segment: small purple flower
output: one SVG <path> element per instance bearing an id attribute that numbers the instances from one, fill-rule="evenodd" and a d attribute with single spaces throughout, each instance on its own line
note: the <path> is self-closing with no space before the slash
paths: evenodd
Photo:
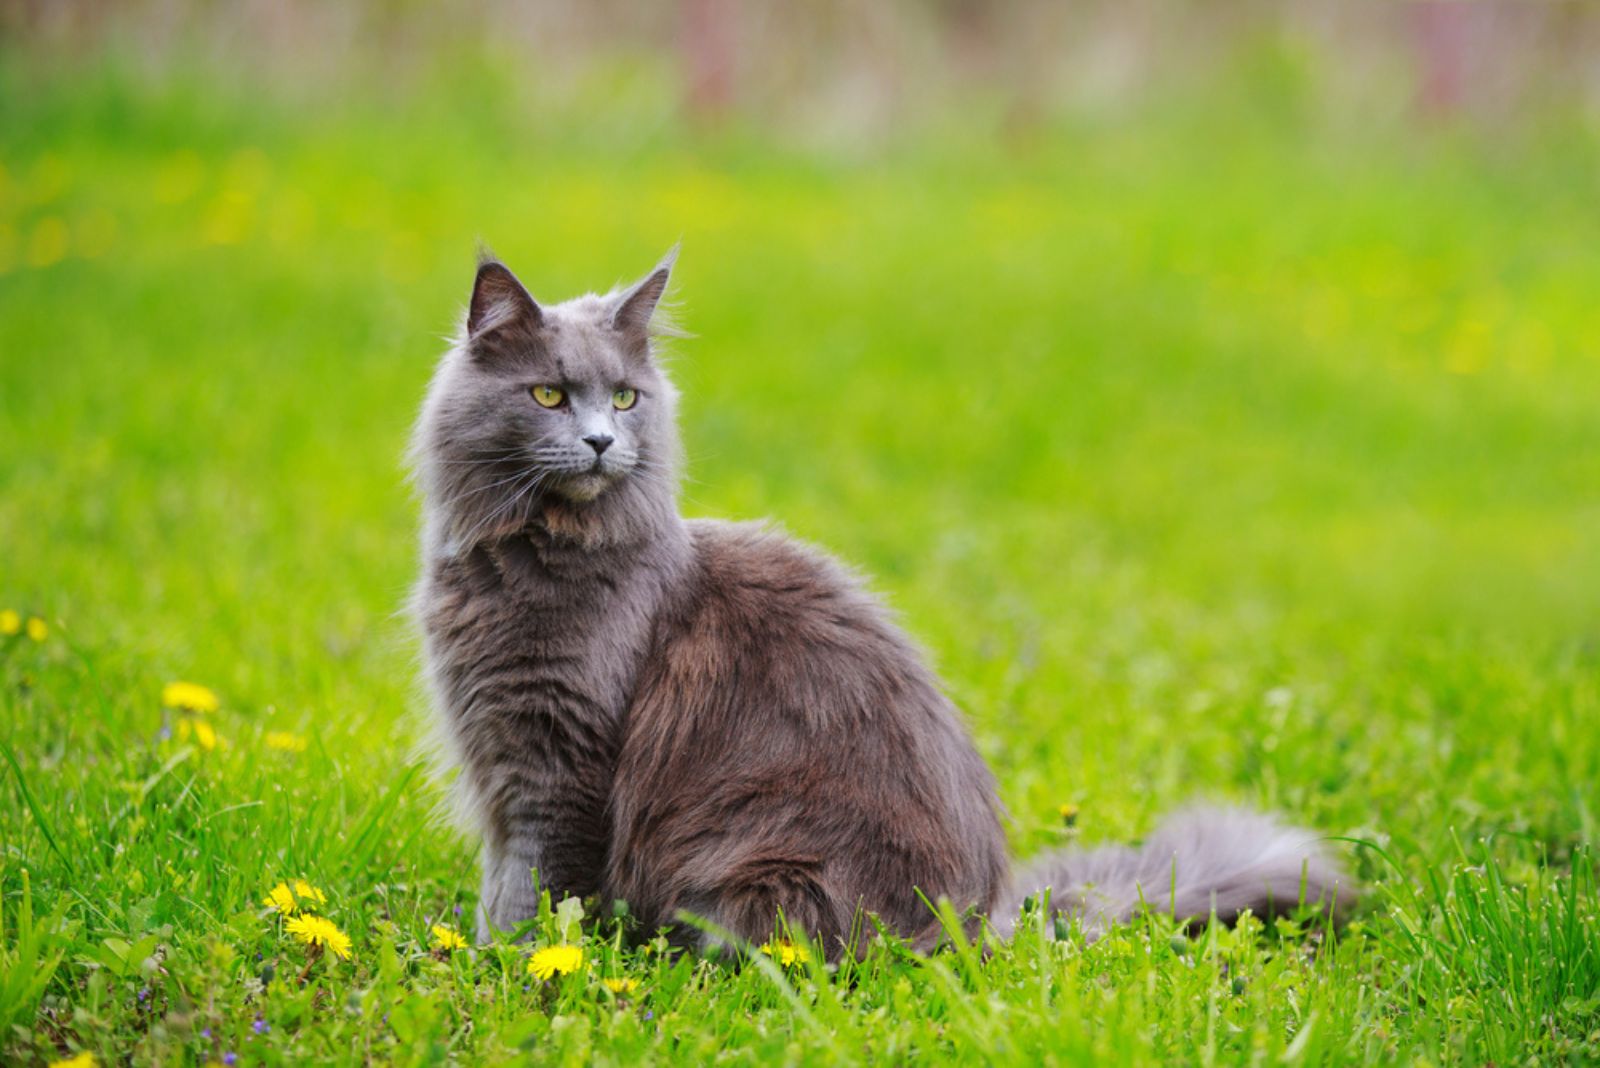
<path id="1" fill-rule="evenodd" d="M 238 1061 L 238 1055 L 234 1052 L 231 1051 L 224 1053 L 222 1059 L 223 1064 L 231 1068 L 236 1065 Z"/>
<path id="2" fill-rule="evenodd" d="M 211 1039 L 212 1035 L 210 1028 L 204 1028 L 200 1033 L 201 1037 L 207 1040 Z"/>
<path id="3" fill-rule="evenodd" d="M 253 1023 L 252 1027 L 256 1034 L 267 1034 L 270 1030 L 270 1025 L 262 1017 L 257 1017 Z"/>
<path id="4" fill-rule="evenodd" d="M 462 913 L 462 906 L 458 904 L 454 906 L 454 914 L 459 917 Z"/>
<path id="5" fill-rule="evenodd" d="M 143 988 L 138 991 L 137 997 L 139 1002 L 143 1003 L 149 998 L 150 994 L 149 988 Z"/>
<path id="6" fill-rule="evenodd" d="M 643 1019 L 647 1021 L 653 1019 L 653 1010 L 647 1010 L 646 1014 L 644 1015 Z"/>
<path id="7" fill-rule="evenodd" d="M 158 732 L 158 739 L 162 741 L 170 740 L 172 736 L 172 731 L 169 725 L 163 724 Z"/>

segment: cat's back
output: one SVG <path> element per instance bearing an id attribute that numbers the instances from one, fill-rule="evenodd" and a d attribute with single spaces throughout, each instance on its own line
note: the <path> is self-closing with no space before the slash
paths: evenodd
<path id="1" fill-rule="evenodd" d="M 819 654 L 831 657 L 836 673 L 850 663 L 870 672 L 887 668 L 933 684 L 917 653 L 858 575 L 834 558 L 767 523 L 694 520 L 688 523 L 696 566 L 691 589 L 680 618 L 686 626 L 683 636 L 718 639 L 744 650 L 763 653 L 764 665 L 777 669 Z"/>
<path id="2" fill-rule="evenodd" d="M 674 606 L 658 619 L 655 649 L 630 710 L 613 802 L 612 888 L 658 921 L 679 909 L 707 910 L 749 938 L 769 933 L 773 907 L 825 934 L 846 930 L 858 902 L 908 931 L 927 917 L 915 891 L 986 906 L 1004 874 L 1005 864 L 992 781 L 959 718 L 916 649 L 855 575 L 830 557 L 765 525 L 696 521 L 690 525 L 694 561 Z"/>

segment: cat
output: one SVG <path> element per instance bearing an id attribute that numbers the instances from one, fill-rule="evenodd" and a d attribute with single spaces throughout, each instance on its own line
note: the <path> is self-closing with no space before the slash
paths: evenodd
<path id="1" fill-rule="evenodd" d="M 660 363 L 657 339 L 675 332 L 661 309 L 677 250 L 633 286 L 545 307 L 492 255 L 480 259 L 462 331 L 434 374 L 414 435 L 411 458 L 423 499 L 422 574 L 413 598 L 428 676 L 467 812 L 483 839 L 478 938 L 509 930 L 537 913 L 537 891 L 624 900 L 649 930 L 670 926 L 681 941 L 704 944 L 710 930 L 759 943 L 782 922 L 840 954 L 866 914 L 925 949 L 942 931 L 928 902 L 941 899 L 1008 936 L 1026 897 L 1050 888 L 1056 908 L 1096 932 L 1149 904 L 1194 923 L 1311 902 L 1338 909 L 1351 900 L 1344 875 L 1314 834 L 1246 810 L 1206 809 L 1180 813 L 1142 846 L 1058 853 L 1011 877 L 996 786 L 956 710 L 916 648 L 858 578 L 834 560 L 764 525 L 681 519 L 676 502 L 676 394 Z"/>

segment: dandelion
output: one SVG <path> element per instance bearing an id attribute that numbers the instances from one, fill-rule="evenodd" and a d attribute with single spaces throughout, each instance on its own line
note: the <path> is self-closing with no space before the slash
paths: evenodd
<path id="1" fill-rule="evenodd" d="M 92 1052 L 84 1051 L 74 1057 L 66 1059 L 61 1059 L 50 1062 L 49 1068 L 94 1068 L 96 1062 Z"/>
<path id="2" fill-rule="evenodd" d="M 631 993 L 637 988 L 638 984 L 637 980 L 630 978 L 607 978 L 601 981 L 607 990 L 616 995 L 623 995 Z"/>
<path id="3" fill-rule="evenodd" d="M 351 939 L 330 921 L 322 917 L 306 913 L 290 919 L 286 929 L 305 945 L 316 947 L 325 947 L 342 959 L 349 959 L 351 955 Z"/>
<path id="4" fill-rule="evenodd" d="M 215 713 L 219 706 L 219 700 L 213 691 L 202 685 L 181 681 L 173 681 L 165 685 L 162 692 L 162 703 L 165 707 L 199 713 Z"/>
<path id="5" fill-rule="evenodd" d="M 786 940 L 775 940 L 765 943 L 759 947 L 762 953 L 776 960 L 784 967 L 789 967 L 797 963 L 802 964 L 807 963 L 810 959 L 809 951 L 805 947 Z"/>
<path id="6" fill-rule="evenodd" d="M 434 948 L 447 952 L 467 948 L 468 943 L 463 936 L 448 926 L 436 924 L 431 927 L 431 931 L 434 937 Z"/>
<path id="7" fill-rule="evenodd" d="M 548 980 L 558 974 L 566 974 L 576 971 L 583 963 L 583 952 L 580 947 L 569 945 L 558 945 L 544 948 L 534 953 L 530 960 L 527 968 L 528 972 L 541 980 Z"/>
<path id="8" fill-rule="evenodd" d="M 180 741 L 187 741 L 192 737 L 202 750 L 209 751 L 215 749 L 221 739 L 209 722 L 199 718 L 183 717 L 177 721 L 177 736 Z"/>
<path id="9" fill-rule="evenodd" d="M 48 637 L 49 627 L 43 619 L 36 617 L 30 617 L 26 624 L 26 632 L 28 637 L 35 642 L 42 642 Z"/>
<path id="10" fill-rule="evenodd" d="M 1069 803 L 1065 803 L 1059 806 L 1058 812 L 1063 822 L 1066 826 L 1071 827 L 1075 825 L 1079 813 L 1079 809 L 1077 805 Z"/>
<path id="11" fill-rule="evenodd" d="M 21 632 L 22 625 L 22 619 L 19 613 L 13 609 L 0 610 L 0 635 L 13 636 Z"/>
<path id="12" fill-rule="evenodd" d="M 288 752 L 298 753 L 306 750 L 308 742 L 303 736 L 284 731 L 268 731 L 264 737 L 265 744 L 272 749 Z"/>
<path id="13" fill-rule="evenodd" d="M 303 880 L 297 879 L 291 884 L 282 881 L 272 889 L 263 901 L 264 904 L 286 915 L 293 915 L 303 906 L 311 906 L 327 903 L 327 897 L 322 891 Z"/>

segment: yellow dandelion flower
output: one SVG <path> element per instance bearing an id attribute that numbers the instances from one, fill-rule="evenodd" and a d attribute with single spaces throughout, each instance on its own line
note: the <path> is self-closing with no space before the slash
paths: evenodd
<path id="1" fill-rule="evenodd" d="M 1072 826 L 1075 823 L 1080 810 L 1076 804 L 1066 803 L 1059 806 L 1058 812 L 1064 823 L 1068 826 Z"/>
<path id="2" fill-rule="evenodd" d="M 26 624 L 26 632 L 28 637 L 36 642 L 43 642 L 49 634 L 49 627 L 43 619 L 36 617 L 30 617 Z"/>
<path id="3" fill-rule="evenodd" d="M 437 949 L 448 952 L 467 948 L 468 944 L 463 936 L 448 926 L 442 925 L 432 925 L 431 930 L 434 937 L 433 945 Z"/>
<path id="4" fill-rule="evenodd" d="M 548 980 L 558 974 L 567 974 L 575 971 L 583 964 L 583 952 L 580 947 L 569 945 L 558 945 L 544 948 L 535 952 L 529 961 L 527 971 L 541 980 Z"/>
<path id="5" fill-rule="evenodd" d="M 217 695 L 207 687 L 197 684 L 181 681 L 174 681 L 165 685 L 162 692 L 162 702 L 165 707 L 200 713 L 215 713 L 220 705 Z"/>
<path id="6" fill-rule="evenodd" d="M 637 989 L 638 984 L 637 980 L 630 978 L 607 978 L 601 981 L 605 987 L 612 993 L 618 995 L 623 995 L 631 993 Z"/>
<path id="7" fill-rule="evenodd" d="M 352 940 L 330 921 L 322 917 L 306 913 L 290 919 L 287 925 L 288 932 L 306 945 L 326 947 L 341 959 L 350 959 Z"/>
<path id="8" fill-rule="evenodd" d="M 50 1062 L 49 1068 L 94 1068 L 96 1061 L 91 1052 L 85 1051 L 74 1057 L 66 1059 L 61 1059 Z"/>
<path id="9" fill-rule="evenodd" d="M 0 610 L 0 635 L 13 636 L 21 632 L 22 625 L 22 619 L 19 613 L 13 609 Z"/>
<path id="10" fill-rule="evenodd" d="M 327 897 L 323 892 L 304 880 L 296 879 L 293 883 L 281 882 L 272 889 L 263 901 L 265 905 L 287 915 L 292 915 L 302 908 L 313 907 L 327 902 Z"/>
<path id="11" fill-rule="evenodd" d="M 808 962 L 810 958 L 809 952 L 805 947 L 786 940 L 775 940 L 766 943 L 759 947 L 762 953 L 777 960 L 783 967 L 788 967 L 798 963 L 803 964 Z"/>
<path id="12" fill-rule="evenodd" d="M 284 731 L 268 731 L 264 737 L 265 744 L 272 749 L 293 753 L 305 752 L 308 742 L 303 736 Z"/>
<path id="13" fill-rule="evenodd" d="M 198 718 L 184 717 L 178 720 L 176 733 L 179 741 L 187 741 L 192 737 L 202 750 L 209 751 L 214 749 L 221 740 L 209 722 Z"/>

